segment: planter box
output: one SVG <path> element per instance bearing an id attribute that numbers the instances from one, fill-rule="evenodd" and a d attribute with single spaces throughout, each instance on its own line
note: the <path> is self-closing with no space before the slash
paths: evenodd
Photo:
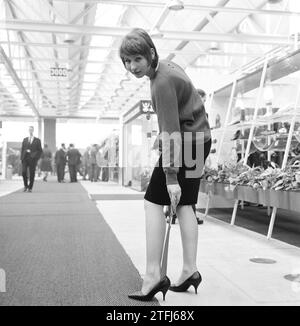
<path id="1" fill-rule="evenodd" d="M 274 206 L 278 208 L 295 211 L 300 212 L 300 192 L 290 191 L 280 191 L 270 190 L 270 206 Z"/>
<path id="2" fill-rule="evenodd" d="M 264 205 L 265 206 L 277 207 L 277 208 L 295 211 L 300 212 L 300 192 L 292 191 L 277 191 L 269 189 L 265 190 L 261 189 L 253 189 L 252 187 L 240 185 L 236 186 L 234 190 L 232 188 L 229 184 L 221 183 L 209 183 L 205 181 L 201 180 L 200 187 L 200 191 L 208 194 L 210 192 L 211 194 L 221 196 L 227 199 L 236 199 Z"/>
<path id="3" fill-rule="evenodd" d="M 236 187 L 232 187 L 230 184 L 222 183 L 215 182 L 211 183 L 201 180 L 200 187 L 199 191 L 201 192 L 208 193 L 206 194 L 211 193 L 212 195 L 221 196 L 227 199 L 232 199 L 236 198 Z"/>

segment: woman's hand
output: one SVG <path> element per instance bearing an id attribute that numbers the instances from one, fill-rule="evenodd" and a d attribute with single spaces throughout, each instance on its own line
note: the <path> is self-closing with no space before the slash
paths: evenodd
<path id="1" fill-rule="evenodd" d="M 180 200 L 181 194 L 181 186 L 180 188 L 179 184 L 174 184 L 170 185 L 167 185 L 167 189 L 169 194 L 172 207 L 174 210 L 175 212 L 176 210 L 176 208 Z"/>

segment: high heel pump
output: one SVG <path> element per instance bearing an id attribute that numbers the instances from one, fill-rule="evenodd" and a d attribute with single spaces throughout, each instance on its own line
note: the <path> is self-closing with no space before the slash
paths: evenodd
<path id="1" fill-rule="evenodd" d="M 152 290 L 147 294 L 145 295 L 139 291 L 132 294 L 128 295 L 129 298 L 141 301 L 151 301 L 155 295 L 159 292 L 162 292 L 163 296 L 163 300 L 165 301 L 165 296 L 170 286 L 170 281 L 168 277 L 166 275 L 158 284 L 154 286 Z"/>
<path id="2" fill-rule="evenodd" d="M 201 274 L 198 271 L 194 273 L 188 278 L 184 282 L 177 286 L 174 285 L 169 288 L 171 291 L 178 292 L 184 292 L 188 290 L 188 289 L 191 285 L 194 287 L 196 295 L 197 293 L 197 289 L 202 280 Z"/>

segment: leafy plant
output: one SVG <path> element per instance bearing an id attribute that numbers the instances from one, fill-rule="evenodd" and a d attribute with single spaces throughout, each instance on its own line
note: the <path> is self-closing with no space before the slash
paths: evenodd
<path id="1" fill-rule="evenodd" d="M 300 172 L 300 162 L 289 166 L 285 169 L 273 168 L 270 167 L 264 170 L 262 167 L 251 168 L 240 163 L 233 165 L 224 165 L 219 167 L 218 170 L 212 169 L 206 169 L 204 175 L 204 179 L 209 182 L 215 182 L 228 183 L 232 185 L 245 185 L 257 189 L 261 188 L 265 190 L 268 189 L 289 191 L 287 190 L 300 191 L 300 182 L 297 182 L 296 177 L 297 172 Z"/>

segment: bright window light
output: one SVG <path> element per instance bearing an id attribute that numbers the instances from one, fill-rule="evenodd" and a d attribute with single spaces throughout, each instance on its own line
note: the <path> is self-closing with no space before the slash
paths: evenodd
<path id="1" fill-rule="evenodd" d="M 290 34 L 296 34 L 300 32 L 300 21 L 299 16 L 292 16 L 290 19 Z M 289 10 L 293 12 L 300 12 L 300 1 L 298 0 L 290 0 L 289 3 Z"/>
<path id="2" fill-rule="evenodd" d="M 86 67 L 85 73 L 86 72 L 100 73 L 99 74 L 99 76 L 100 78 L 100 74 L 103 68 L 103 64 L 99 63 L 88 63 Z"/>

